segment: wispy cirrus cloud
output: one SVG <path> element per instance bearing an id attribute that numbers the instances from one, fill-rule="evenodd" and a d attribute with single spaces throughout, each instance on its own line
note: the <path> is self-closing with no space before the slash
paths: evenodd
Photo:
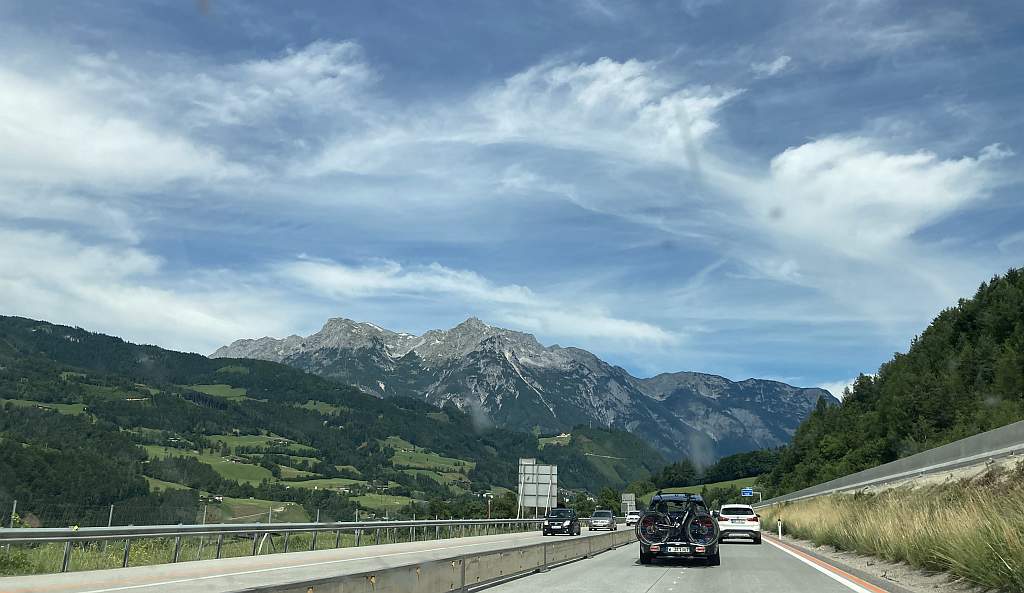
<path id="1" fill-rule="evenodd" d="M 1006 80 L 984 79 L 1001 65 L 978 53 L 936 73 L 918 66 L 981 30 L 983 12 L 971 6 L 916 8 L 876 2 L 803 2 L 788 5 L 784 22 L 749 6 L 724 11 L 717 1 L 665 3 L 650 13 L 604 2 L 571 2 L 528 13 L 530 26 L 518 31 L 516 17 L 492 32 L 508 52 L 470 45 L 459 14 L 402 13 L 428 31 L 440 17 L 452 35 L 417 37 L 407 21 L 382 30 L 356 18 L 309 19 L 309 14 L 231 5 L 220 30 L 213 9 L 185 43 L 162 22 L 148 32 L 82 34 L 92 15 L 69 15 L 68 41 L 55 41 L 49 13 L 38 37 L 0 34 L 7 56 L 0 77 L 0 225 L 23 234 L 1 258 L 4 310 L 80 323 L 142 339 L 201 348 L 247 335 L 301 332 L 338 313 L 420 330 L 474 312 L 490 321 L 536 332 L 542 340 L 577 343 L 653 372 L 684 367 L 825 381 L 871 369 L 941 308 L 974 289 L 974 283 L 1015 261 L 1015 229 L 950 224 L 958 217 L 979 216 L 1011 183 L 1020 141 L 1013 109 L 989 109 L 988 92 Z M 976 88 L 980 107 L 998 126 L 967 118 L 926 121 L 933 89 Z M 763 26 L 734 39 L 736 18 L 763 18 Z M 61 260 L 106 274 L 59 276 Z M 943 115 L 960 105 L 954 93 L 941 98 Z M 931 124 L 949 143 L 920 132 Z M 679 16 L 691 29 L 682 40 L 677 27 Z M 1018 211 L 1002 197 L 1007 221 Z M 390 311 L 409 311 L 398 324 Z"/>
<path id="2" fill-rule="evenodd" d="M 601 307 L 582 300 L 571 304 L 537 294 L 525 286 L 496 284 L 473 271 L 451 269 L 437 263 L 422 266 L 406 267 L 394 261 L 384 260 L 357 266 L 304 257 L 274 266 L 274 275 L 293 285 L 297 284 L 319 296 L 325 296 L 336 301 L 342 307 L 359 299 L 403 296 L 440 300 L 456 299 L 463 303 L 464 308 L 498 322 L 512 322 L 516 327 L 551 335 L 661 346 L 677 342 L 679 337 L 653 324 L 614 317 Z"/>
<path id="3" fill-rule="evenodd" d="M 787 55 L 782 55 L 777 58 L 769 62 L 756 62 L 751 64 L 751 70 L 759 77 L 768 77 L 773 76 L 785 70 L 791 61 L 791 57 Z"/>

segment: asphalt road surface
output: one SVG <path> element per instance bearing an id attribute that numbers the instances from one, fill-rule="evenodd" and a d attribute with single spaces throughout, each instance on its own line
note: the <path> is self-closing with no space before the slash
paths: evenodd
<path id="1" fill-rule="evenodd" d="M 748 542 L 726 543 L 721 546 L 721 566 L 707 567 L 700 561 L 659 561 L 650 565 L 640 565 L 638 561 L 638 544 L 632 544 L 541 573 L 526 576 L 486 589 L 486 593 L 586 593 L 604 592 L 629 593 L 681 593 L 697 591 L 701 593 L 851 593 L 879 593 L 883 590 L 852 577 L 850 581 L 839 575 L 828 576 L 824 567 L 814 568 L 811 560 L 801 559 L 774 545 L 766 539 L 760 546 Z"/>

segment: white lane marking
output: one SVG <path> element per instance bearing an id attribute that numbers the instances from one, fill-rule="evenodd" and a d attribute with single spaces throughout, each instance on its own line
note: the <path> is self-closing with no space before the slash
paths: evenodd
<path id="1" fill-rule="evenodd" d="M 850 589 L 858 593 L 874 593 L 867 589 L 806 559 L 799 555 L 774 542 L 768 538 L 764 538 L 764 542 L 768 543 L 803 563 L 809 566 Z"/>
<path id="2" fill-rule="evenodd" d="M 226 573 L 151 583 L 110 588 L 89 590 L 79 593 L 103 593 L 169 585 L 226 577 L 231 577 L 285 570 L 303 568 L 355 561 L 398 556 L 428 552 L 448 550 L 479 546 L 496 543 L 501 543 L 513 540 L 500 540 L 495 542 L 482 542 L 424 550 L 401 552 L 364 557 L 344 559 L 275 567 L 230 573 Z"/>

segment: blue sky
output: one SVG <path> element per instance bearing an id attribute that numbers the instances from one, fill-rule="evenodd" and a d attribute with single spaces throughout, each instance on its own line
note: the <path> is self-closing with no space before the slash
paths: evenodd
<path id="1" fill-rule="evenodd" d="M 534 333 L 543 343 L 581 346 L 639 375 L 686 369 L 839 388 L 859 372 L 872 372 L 939 313 L 993 275 L 1024 263 L 1024 207 L 1022 199 L 1024 11 L 1017 2 L 721 1 L 355 2 L 251 3 L 211 0 L 204 2 L 0 2 L 0 279 L 1 312 L 68 323 L 174 348 L 206 352 L 235 338 L 313 332 L 330 316 L 344 316 L 418 334 L 475 315 L 493 324 Z"/>

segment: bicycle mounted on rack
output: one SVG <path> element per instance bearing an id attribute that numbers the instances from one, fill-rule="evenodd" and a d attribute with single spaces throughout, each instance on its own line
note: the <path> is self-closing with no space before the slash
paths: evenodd
<path id="1" fill-rule="evenodd" d="M 659 491 L 652 498 L 647 511 L 642 514 L 635 527 L 640 546 L 640 564 L 648 564 L 655 558 L 702 558 L 709 565 L 720 565 L 718 524 L 708 511 L 701 496 L 690 494 L 664 494 Z"/>

